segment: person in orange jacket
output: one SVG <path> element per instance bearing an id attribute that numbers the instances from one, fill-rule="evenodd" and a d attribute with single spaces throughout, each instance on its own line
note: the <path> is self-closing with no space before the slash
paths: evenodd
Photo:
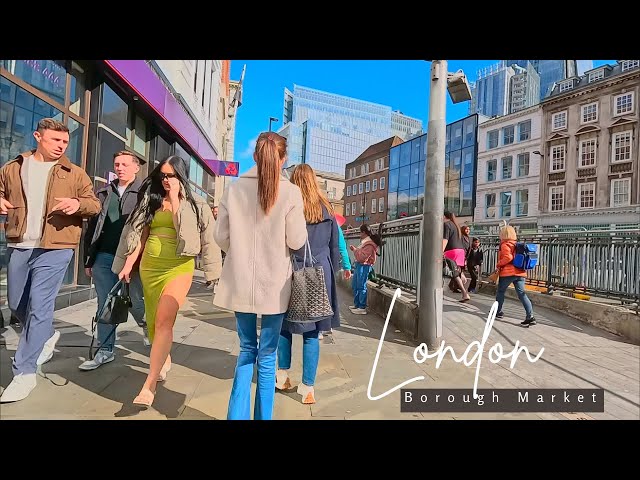
<path id="1" fill-rule="evenodd" d="M 525 328 L 537 324 L 534 316 L 531 302 L 525 292 L 525 281 L 527 274 L 525 270 L 515 267 L 512 262 L 515 256 L 515 248 L 517 237 L 515 230 L 512 226 L 505 226 L 500 231 L 499 237 L 501 242 L 499 249 L 497 268 L 499 274 L 499 278 L 496 296 L 496 300 L 498 303 L 498 310 L 496 317 L 501 319 L 504 315 L 502 309 L 505 297 L 505 293 L 510 284 L 513 284 L 517 294 L 526 312 L 526 319 L 521 323 Z"/>

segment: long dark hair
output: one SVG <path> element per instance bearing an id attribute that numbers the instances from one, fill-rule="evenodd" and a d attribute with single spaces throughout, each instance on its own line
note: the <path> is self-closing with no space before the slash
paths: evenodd
<path id="1" fill-rule="evenodd" d="M 379 247 L 383 246 L 382 245 L 382 240 L 380 235 L 372 232 L 368 225 L 366 224 L 362 224 L 360 228 L 360 231 L 370 237 L 373 242 Z"/>
<path id="2" fill-rule="evenodd" d="M 142 183 L 137 196 L 137 203 L 129 218 L 128 222 L 132 224 L 135 220 L 142 219 L 144 226 L 150 225 L 157 210 L 161 208 L 163 200 L 167 193 L 162 184 L 162 174 L 161 169 L 163 165 L 167 163 L 173 167 L 177 178 L 182 186 L 185 198 L 190 204 L 196 215 L 197 221 L 198 229 L 201 230 L 202 219 L 200 213 L 188 182 L 188 176 L 186 168 L 186 163 L 180 156 L 172 155 L 160 162 L 157 166 Z M 142 203 L 146 195 L 150 198 L 148 202 L 143 208 Z"/>
<path id="3" fill-rule="evenodd" d="M 460 227 L 458 223 L 457 222 L 456 217 L 454 213 L 449 211 L 445 211 L 444 213 L 444 217 L 451 221 L 455 226 L 457 230 L 459 239 L 462 239 L 462 235 Z"/>

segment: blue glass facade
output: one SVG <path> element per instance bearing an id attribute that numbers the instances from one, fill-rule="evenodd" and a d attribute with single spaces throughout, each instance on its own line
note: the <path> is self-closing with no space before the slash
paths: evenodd
<path id="1" fill-rule="evenodd" d="M 445 209 L 453 212 L 458 216 L 472 216 L 475 204 L 477 150 L 477 134 L 478 116 L 474 114 L 465 118 L 447 125 L 446 132 L 445 163 Z M 391 220 L 423 213 L 425 187 L 424 182 L 426 170 L 426 151 L 427 133 L 421 136 L 391 148 L 389 160 L 389 174 L 387 203 L 388 207 L 387 219 Z"/>
<path id="2" fill-rule="evenodd" d="M 288 166 L 300 163 L 306 163 L 316 170 L 344 175 L 346 164 L 354 160 L 370 146 L 392 136 L 392 111 L 390 107 L 295 85 L 292 93 L 285 89 L 284 119 L 291 122 L 281 130 L 286 133 L 288 140 Z"/>

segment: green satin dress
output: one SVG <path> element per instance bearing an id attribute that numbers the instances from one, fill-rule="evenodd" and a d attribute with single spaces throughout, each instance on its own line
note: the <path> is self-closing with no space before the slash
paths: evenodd
<path id="1" fill-rule="evenodd" d="M 156 312 L 159 300 L 166 285 L 180 275 L 193 274 L 195 267 L 195 257 L 189 256 L 180 256 L 176 254 L 177 246 L 177 234 L 173 222 L 173 213 L 169 211 L 157 211 L 150 226 L 150 232 L 145 245 L 140 265 L 140 276 L 143 289 L 149 340 L 153 341 L 155 330 L 155 324 Z"/>

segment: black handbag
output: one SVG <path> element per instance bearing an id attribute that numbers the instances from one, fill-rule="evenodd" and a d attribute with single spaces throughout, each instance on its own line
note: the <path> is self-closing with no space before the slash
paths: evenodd
<path id="1" fill-rule="evenodd" d="M 107 296 L 105 303 L 97 313 L 92 322 L 92 339 L 89 351 L 89 358 L 94 359 L 93 345 L 95 340 L 95 329 L 97 323 L 107 324 L 115 326 L 124 323 L 128 320 L 129 310 L 132 305 L 129 292 L 129 283 L 120 280 L 116 283 Z M 104 342 L 106 343 L 115 332 L 115 327 Z"/>

